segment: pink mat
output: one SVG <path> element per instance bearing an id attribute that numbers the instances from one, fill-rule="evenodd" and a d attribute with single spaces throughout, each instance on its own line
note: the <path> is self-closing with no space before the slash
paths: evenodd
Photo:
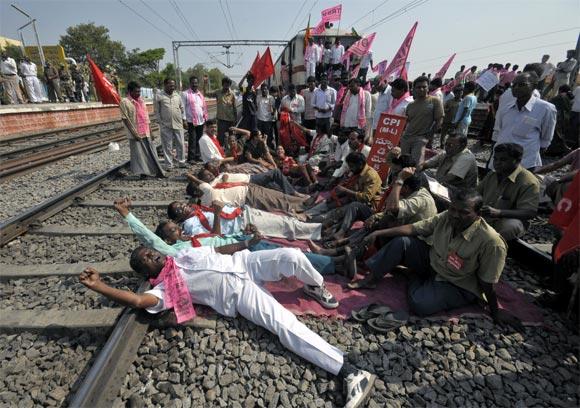
<path id="1" fill-rule="evenodd" d="M 352 310 L 356 310 L 372 303 L 386 304 L 394 310 L 404 310 L 408 312 L 409 308 L 406 297 L 406 282 L 404 278 L 387 275 L 375 290 L 344 290 L 345 285 L 348 281 L 345 277 L 338 275 L 326 275 L 325 280 L 327 288 L 336 298 L 340 302 L 340 306 L 334 310 L 326 310 L 315 301 L 305 296 L 302 290 L 302 283 L 293 278 L 283 280 L 279 282 L 268 282 L 265 286 L 277 300 L 296 315 L 307 315 L 324 316 L 342 319 L 349 318 Z M 541 310 L 526 299 L 524 295 L 518 292 L 508 284 L 501 281 L 496 287 L 500 308 L 505 309 L 517 317 L 526 325 L 540 325 L 544 322 Z M 489 316 L 480 306 L 475 305 L 457 309 L 433 316 L 438 319 L 454 320 L 460 317 Z"/>

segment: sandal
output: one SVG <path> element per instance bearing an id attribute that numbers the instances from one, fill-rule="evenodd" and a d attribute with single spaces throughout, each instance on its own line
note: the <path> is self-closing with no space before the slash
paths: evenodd
<path id="1" fill-rule="evenodd" d="M 391 312 L 391 310 L 388 306 L 380 304 L 376 304 L 372 303 L 362 308 L 357 311 L 355 310 L 351 311 L 351 317 L 355 320 L 362 323 L 366 322 L 370 319 L 375 318 L 387 313 Z"/>
<path id="2" fill-rule="evenodd" d="M 347 288 L 352 290 L 357 289 L 374 289 L 377 287 L 377 283 L 372 280 L 371 280 L 367 278 L 361 280 L 353 281 L 347 284 Z"/>
<path id="3" fill-rule="evenodd" d="M 367 321 L 368 325 L 377 331 L 382 333 L 386 333 L 399 327 L 407 323 L 409 317 L 408 313 L 402 310 L 396 311 L 391 311 L 380 316 L 375 318 L 370 319 Z"/>

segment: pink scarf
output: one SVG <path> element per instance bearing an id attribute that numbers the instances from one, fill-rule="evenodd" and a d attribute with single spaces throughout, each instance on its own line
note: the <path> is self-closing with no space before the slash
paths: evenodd
<path id="1" fill-rule="evenodd" d="M 164 301 L 165 305 L 168 309 L 173 308 L 177 319 L 177 323 L 181 323 L 189 320 L 197 315 L 193 306 L 191 296 L 183 278 L 180 273 L 175 263 L 174 258 L 167 256 L 164 267 L 156 278 L 151 278 L 150 283 L 155 286 L 163 282 L 165 287 L 165 294 Z"/>
<path id="2" fill-rule="evenodd" d="M 136 99 L 132 98 L 129 94 L 128 98 L 133 104 L 135 108 L 136 112 L 136 130 L 139 135 L 148 135 L 149 131 L 149 118 L 147 110 L 144 102 L 142 98 Z"/>
<path id="3" fill-rule="evenodd" d="M 189 104 L 192 116 L 192 120 L 196 117 L 197 113 L 195 107 L 195 103 L 194 93 L 191 89 L 191 88 L 187 90 L 187 96 L 188 104 Z M 203 118 L 203 122 L 207 121 L 208 115 L 207 106 L 203 94 L 201 94 L 198 90 L 195 94 L 199 94 L 201 98 L 202 102 Z"/>
<path id="4" fill-rule="evenodd" d="M 405 94 L 398 99 L 395 100 L 395 99 L 392 100 L 391 105 L 388 110 L 387 113 L 392 113 L 401 102 L 403 101 L 410 95 L 408 91 Z"/>
<path id="5" fill-rule="evenodd" d="M 364 90 L 361 88 L 359 88 L 358 99 L 358 112 L 357 121 L 359 129 L 364 129 L 366 125 L 365 105 Z M 349 90 L 345 98 L 341 114 L 341 118 L 340 122 L 343 127 L 346 117 L 346 113 L 348 109 L 350 102 L 351 94 Z"/>

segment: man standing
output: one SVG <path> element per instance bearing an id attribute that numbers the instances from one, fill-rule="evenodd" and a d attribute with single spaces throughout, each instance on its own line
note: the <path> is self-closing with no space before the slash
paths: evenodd
<path id="1" fill-rule="evenodd" d="M 527 221 L 536 215 L 538 207 L 540 190 L 540 184 L 535 175 L 523 168 L 520 164 L 524 150 L 521 146 L 515 143 L 496 144 L 494 151 L 494 163 L 495 171 L 489 172 L 483 180 L 478 184 L 477 189 L 483 198 L 482 214 L 490 225 L 507 241 L 512 240 L 524 234 L 527 225 Z"/>
<path id="2" fill-rule="evenodd" d="M 183 121 L 184 111 L 181 97 L 175 90 L 176 86 L 174 80 L 167 78 L 163 81 L 164 87 L 163 91 L 156 93 L 154 99 L 154 110 L 157 121 L 160 127 L 160 135 L 165 162 L 168 169 L 173 168 L 173 145 L 175 141 L 176 154 L 175 158 L 181 167 L 186 167 L 185 158 L 185 151 L 183 129 L 187 127 L 187 123 Z"/>
<path id="3" fill-rule="evenodd" d="M 296 87 L 293 83 L 288 86 L 288 94 L 283 97 L 281 103 L 280 110 L 285 110 L 290 112 L 291 119 L 298 123 L 301 123 L 301 115 L 305 109 L 305 102 L 302 96 L 297 94 Z"/>
<path id="4" fill-rule="evenodd" d="M 406 154 L 411 156 L 414 162 L 421 163 L 424 161 L 424 154 L 426 145 L 436 132 L 440 129 L 443 119 L 443 108 L 441 100 L 434 96 L 427 95 L 429 83 L 428 78 L 424 76 L 419 76 L 413 83 L 414 95 L 414 101 L 409 104 L 406 109 L 407 121 L 407 125 L 400 142 L 401 153 Z"/>
<path id="5" fill-rule="evenodd" d="M 465 65 L 461 65 L 460 70 L 455 73 L 454 79 L 457 81 L 459 81 L 460 84 L 463 84 L 463 80 L 461 79 L 462 75 L 465 70 Z"/>
<path id="6" fill-rule="evenodd" d="M 364 133 L 365 132 L 367 124 L 370 124 L 371 118 L 371 96 L 369 92 L 361 88 L 361 82 L 356 78 L 352 78 L 349 83 L 349 88 L 344 99 L 340 122 L 341 127 L 361 129 Z"/>
<path id="7" fill-rule="evenodd" d="M 470 72 L 464 77 L 465 82 L 474 81 L 476 81 L 477 77 L 476 70 L 477 70 L 477 66 L 473 66 L 470 68 Z"/>
<path id="8" fill-rule="evenodd" d="M 141 88 L 137 82 L 131 81 L 127 86 L 128 93 L 126 98 L 123 98 L 120 104 L 121 116 L 123 122 L 126 127 L 130 150 L 131 159 L 130 166 L 131 172 L 145 178 L 148 176 L 155 177 L 165 177 L 162 169 L 157 157 L 155 149 L 150 139 L 150 131 L 149 116 L 144 101 L 140 96 Z"/>
<path id="9" fill-rule="evenodd" d="M 305 71 L 306 77 L 316 77 L 316 66 L 318 62 L 319 56 L 319 48 L 314 42 L 313 38 L 309 36 L 308 40 L 308 44 L 305 50 L 304 55 Z"/>
<path id="10" fill-rule="evenodd" d="M 313 130 L 316 126 L 316 118 L 315 113 L 314 100 L 316 88 L 316 80 L 314 76 L 307 77 L 307 83 L 308 87 L 302 90 L 301 94 L 305 102 L 304 118 L 302 124 L 307 128 Z"/>
<path id="11" fill-rule="evenodd" d="M 475 82 L 470 81 L 470 82 L 465 83 L 463 91 L 463 98 L 459 104 L 452 123 L 457 127 L 457 132 L 462 135 L 467 136 L 469 127 L 471 123 L 471 115 L 477 104 L 477 99 L 474 93 L 476 86 Z"/>
<path id="12" fill-rule="evenodd" d="M 0 72 L 4 89 L 4 97 L 9 104 L 22 104 L 24 101 L 19 88 L 19 78 L 17 72 L 17 66 L 15 60 L 7 55 L 8 54 L 2 52 L 0 64 Z"/>
<path id="13" fill-rule="evenodd" d="M 30 102 L 34 103 L 38 103 L 42 102 L 43 96 L 41 85 L 39 80 L 37 76 L 37 67 L 35 63 L 31 61 L 28 57 L 24 57 L 24 58 L 20 64 L 20 71 L 23 77 L 24 81 L 25 88 L 29 98 Z"/>
<path id="14" fill-rule="evenodd" d="M 328 79 L 326 74 L 322 74 L 320 78 L 320 86 L 314 90 L 314 95 L 313 108 L 315 111 L 315 117 L 317 125 L 323 122 L 328 130 L 330 127 L 330 121 L 336 102 L 337 93 L 335 89 L 328 86 Z"/>
<path id="15" fill-rule="evenodd" d="M 540 66 L 542 69 L 542 73 L 538 84 L 538 88 L 542 94 L 546 86 L 545 82 L 547 77 L 552 74 L 555 69 L 554 65 L 548 61 L 550 57 L 549 55 L 543 55 L 541 61 Z"/>
<path id="16" fill-rule="evenodd" d="M 256 100 L 257 110 L 256 112 L 257 124 L 258 129 L 266 139 L 266 143 L 275 149 L 276 145 L 276 142 L 273 138 L 273 123 L 275 108 L 275 100 L 273 96 L 269 94 L 268 86 L 264 81 L 260 87 L 260 92 L 257 96 Z"/>
<path id="17" fill-rule="evenodd" d="M 222 88 L 216 92 L 216 97 L 217 111 L 216 115 L 218 130 L 218 139 L 223 147 L 226 145 L 225 134 L 229 129 L 231 127 L 236 125 L 237 115 L 236 98 L 234 92 L 230 89 L 232 82 L 231 78 L 225 77 L 221 80 Z"/>
<path id="18" fill-rule="evenodd" d="M 339 38 L 336 38 L 334 46 L 332 47 L 331 62 L 332 67 L 334 75 L 341 75 L 342 69 L 342 63 L 341 61 L 345 51 L 344 47 L 341 43 Z"/>
<path id="19" fill-rule="evenodd" d="M 65 95 L 69 102 L 76 102 L 74 95 L 73 87 L 70 73 L 64 64 L 60 64 L 59 73 L 59 79 L 63 90 Z"/>
<path id="20" fill-rule="evenodd" d="M 188 122 L 188 146 L 187 161 L 191 163 L 200 158 L 198 144 L 200 139 L 203 134 L 205 121 L 209 118 L 205 98 L 198 88 L 199 82 L 196 76 L 189 77 L 190 89 L 182 93 L 182 103 L 184 110 L 183 120 Z"/>
<path id="21" fill-rule="evenodd" d="M 369 65 L 372 70 L 373 68 L 373 54 L 372 50 L 368 50 L 366 54 L 361 57 L 360 63 L 360 67 L 357 79 L 358 78 L 361 84 L 365 84 L 366 83 L 366 79 L 369 67 Z"/>
<path id="22" fill-rule="evenodd" d="M 542 165 L 540 153 L 549 147 L 552 139 L 556 123 L 557 113 L 556 108 L 551 104 L 532 94 L 538 82 L 538 76 L 533 72 L 524 72 L 516 77 L 512 85 L 512 92 L 515 99 L 508 102 L 498 110 L 495 123 L 493 139 L 497 144 L 508 143 L 517 143 L 524 148 L 523 158 L 521 163 L 524 168 L 531 169 Z"/>
<path id="23" fill-rule="evenodd" d="M 51 102 L 62 102 L 63 100 L 61 92 L 60 85 L 59 75 L 57 70 L 48 60 L 45 65 L 44 72 L 48 90 L 48 97 Z"/>
<path id="24" fill-rule="evenodd" d="M 568 85 L 572 87 L 576 80 L 576 78 L 571 78 L 571 74 L 575 69 L 577 64 L 577 60 L 573 57 L 576 55 L 576 50 L 568 50 L 567 53 L 566 60 L 562 62 L 558 63 L 555 71 L 553 88 L 552 89 L 558 92 L 560 86 L 564 85 Z"/>

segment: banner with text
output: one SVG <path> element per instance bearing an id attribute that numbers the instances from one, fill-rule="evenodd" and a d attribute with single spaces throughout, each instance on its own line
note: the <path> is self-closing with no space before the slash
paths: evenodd
<path id="1" fill-rule="evenodd" d="M 384 181 L 388 174 L 389 167 L 387 163 L 387 155 L 390 150 L 398 145 L 406 123 L 406 117 L 386 113 L 382 113 L 376 128 L 374 136 L 374 142 L 372 146 L 367 160 L 367 164 L 376 170 Z"/>
<path id="2" fill-rule="evenodd" d="M 340 5 L 339 5 L 322 10 L 321 13 L 322 22 L 326 23 L 327 22 L 332 22 L 337 21 L 341 19 L 342 5 L 341 3 Z"/>

